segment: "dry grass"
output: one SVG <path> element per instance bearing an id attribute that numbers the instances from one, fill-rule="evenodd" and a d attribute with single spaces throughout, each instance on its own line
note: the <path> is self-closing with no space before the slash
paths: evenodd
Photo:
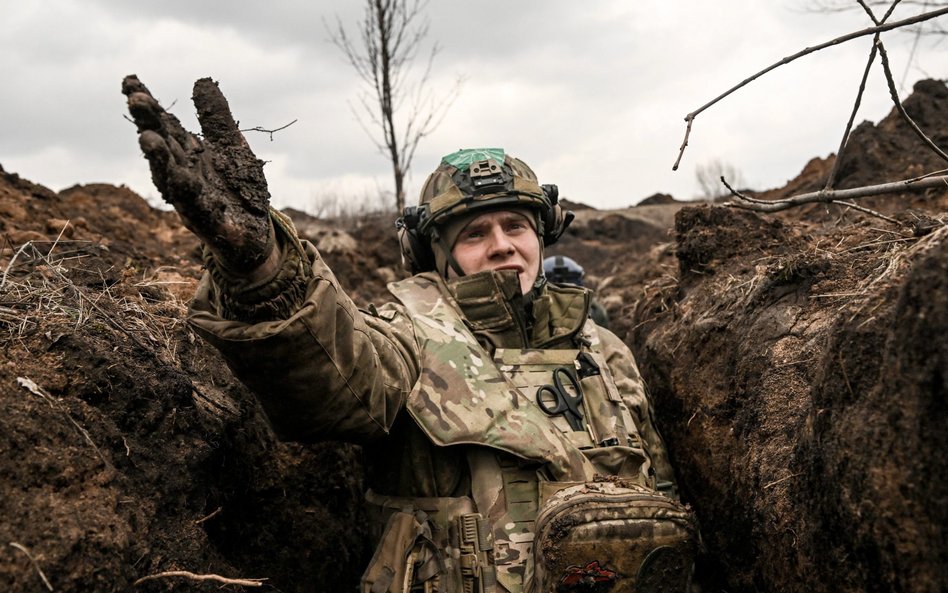
<path id="1" fill-rule="evenodd" d="M 28 241 L 15 250 L 9 259 L 0 260 L 3 272 L 0 282 L 0 333 L 5 341 L 22 339 L 39 331 L 52 340 L 90 325 L 104 325 L 121 332 L 140 347 L 154 351 L 161 360 L 171 363 L 177 362 L 176 335 L 186 315 L 187 303 L 165 288 L 169 281 L 159 279 L 157 271 L 134 282 L 125 276 L 116 283 L 101 282 L 97 287 L 77 284 L 72 278 L 76 272 L 84 271 L 81 266 L 90 253 L 80 245 L 67 245 L 56 241 L 49 249 Z M 160 294 L 160 299 L 147 300 L 140 295 L 149 287 L 154 287 L 150 294 Z M 65 245 L 73 249 L 55 249 Z"/>

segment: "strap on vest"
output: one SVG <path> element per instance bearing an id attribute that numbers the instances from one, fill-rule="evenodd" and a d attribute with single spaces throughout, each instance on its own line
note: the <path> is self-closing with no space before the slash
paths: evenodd
<path id="1" fill-rule="evenodd" d="M 481 513 L 475 512 L 474 501 L 467 497 L 405 497 L 380 495 L 370 489 L 365 496 L 367 502 L 388 517 L 385 531 L 372 560 L 363 577 L 363 591 L 370 593 L 407 593 L 422 590 L 426 593 L 496 593 L 496 578 L 493 563 L 493 537 L 489 522 Z M 458 550 L 457 556 L 447 553 L 448 547 Z"/>
<path id="2" fill-rule="evenodd" d="M 470 513 L 459 516 L 457 520 L 459 537 L 458 536 L 459 561 L 462 583 L 464 593 L 496 593 L 496 575 L 493 560 L 493 537 L 491 533 L 489 521 L 479 513 Z"/>

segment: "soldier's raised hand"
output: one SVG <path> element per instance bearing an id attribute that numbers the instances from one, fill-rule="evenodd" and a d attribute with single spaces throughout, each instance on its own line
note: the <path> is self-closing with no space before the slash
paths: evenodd
<path id="1" fill-rule="evenodd" d="M 207 77 L 195 82 L 192 97 L 203 133 L 203 139 L 187 131 L 176 117 L 163 109 L 136 75 L 129 75 L 122 82 L 122 92 L 128 97 L 128 108 L 138 128 L 140 146 L 150 164 L 153 181 L 163 198 L 178 211 L 186 227 L 205 242 L 224 271 L 236 275 L 259 273 L 275 252 L 268 210 L 269 194 L 261 160 L 256 158 L 233 119 L 227 102 L 216 83 Z"/>

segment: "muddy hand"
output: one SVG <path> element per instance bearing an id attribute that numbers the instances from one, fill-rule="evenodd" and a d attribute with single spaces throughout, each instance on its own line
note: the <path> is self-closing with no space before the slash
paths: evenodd
<path id="1" fill-rule="evenodd" d="M 163 198 L 177 210 L 187 227 L 206 243 L 218 262 L 226 271 L 235 274 L 247 274 L 259 268 L 271 254 L 273 244 L 268 212 L 269 194 L 262 163 L 252 152 L 235 123 L 226 100 L 215 82 L 204 77 L 195 83 L 192 97 L 203 133 L 203 141 L 183 128 L 176 117 L 164 110 L 134 74 L 123 79 L 122 92 L 128 97 L 128 108 L 138 128 L 140 145 L 150 165 L 153 181 Z"/>

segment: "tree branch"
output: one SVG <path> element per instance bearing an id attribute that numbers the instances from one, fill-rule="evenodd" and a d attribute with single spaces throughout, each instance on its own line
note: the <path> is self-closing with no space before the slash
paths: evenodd
<path id="1" fill-rule="evenodd" d="M 789 198 L 776 200 L 763 200 L 751 197 L 736 191 L 722 178 L 723 183 L 740 202 L 729 202 L 724 205 L 762 212 L 775 212 L 784 210 L 807 203 L 827 203 L 893 193 L 913 192 L 934 188 L 948 188 L 948 175 L 940 175 L 934 176 L 928 175 L 894 182 L 841 190 L 822 190 L 793 196 Z"/>
<path id="2" fill-rule="evenodd" d="M 426 94 L 432 62 L 437 52 L 437 47 L 432 48 L 428 61 L 420 76 L 412 77 L 416 81 L 408 83 L 409 67 L 417 58 L 421 45 L 430 30 L 423 11 L 428 0 L 364 0 L 365 11 L 361 26 L 361 48 L 355 48 L 338 18 L 335 30 L 330 32 L 334 43 L 344 54 L 371 91 L 373 107 L 368 99 L 369 91 L 360 100 L 362 107 L 368 115 L 369 125 L 356 113 L 359 123 L 392 165 L 397 211 L 404 207 L 404 180 L 419 142 L 437 126 L 453 100 L 438 102 Z"/>
<path id="3" fill-rule="evenodd" d="M 837 203 L 881 219 L 896 225 L 897 226 L 901 226 L 900 222 L 892 218 L 886 216 L 876 211 L 854 203 L 845 201 L 838 201 Z"/>
<path id="4" fill-rule="evenodd" d="M 877 53 L 877 49 L 875 44 L 873 44 L 859 87 L 851 114 L 844 131 L 833 166 L 827 178 L 824 190 L 831 190 L 834 186 L 837 174 L 842 162 L 845 148 L 847 144 L 856 115 L 861 104 L 861 100 L 864 92 L 868 75 Z M 878 35 L 874 38 L 878 40 Z"/>
<path id="5" fill-rule="evenodd" d="M 788 56 L 756 73 L 695 110 L 686 115 L 684 119 L 687 123 L 686 134 L 678 156 L 672 168 L 677 171 L 690 135 L 692 122 L 699 114 L 736 91 L 765 74 L 778 67 L 796 60 L 811 53 L 861 37 L 879 33 L 928 20 L 948 13 L 948 7 L 932 11 L 901 20 L 853 32 L 805 49 L 792 55 Z"/>
<path id="6" fill-rule="evenodd" d="M 270 137 L 270 141 L 273 141 L 273 134 L 277 132 L 287 128 L 296 123 L 299 119 L 295 119 L 290 122 L 280 127 L 273 129 L 267 129 L 257 126 L 252 128 L 244 129 L 239 130 L 243 132 L 253 131 L 267 133 Z"/>
<path id="7" fill-rule="evenodd" d="M 904 119 L 919 138 L 933 151 L 944 160 L 948 161 L 948 155 L 930 140 L 912 119 L 905 110 L 899 98 L 888 61 L 888 57 L 881 39 L 877 39 L 875 44 L 878 48 L 890 95 L 896 108 Z"/>
<path id="8" fill-rule="evenodd" d="M 873 22 L 877 25 L 884 23 L 893 12 L 901 0 L 894 0 L 888 7 L 886 12 L 881 19 L 877 19 L 874 13 L 868 4 L 863 0 L 856 0 Z M 885 2 L 879 3 L 884 4 Z"/>
<path id="9" fill-rule="evenodd" d="M 179 577 L 197 581 L 215 581 L 224 584 L 245 586 L 246 587 L 261 587 L 267 579 L 245 579 L 239 578 L 235 579 L 224 577 L 214 574 L 197 574 L 187 571 L 168 571 L 146 576 L 138 579 L 132 585 L 137 586 L 146 581 L 167 578 Z"/>

